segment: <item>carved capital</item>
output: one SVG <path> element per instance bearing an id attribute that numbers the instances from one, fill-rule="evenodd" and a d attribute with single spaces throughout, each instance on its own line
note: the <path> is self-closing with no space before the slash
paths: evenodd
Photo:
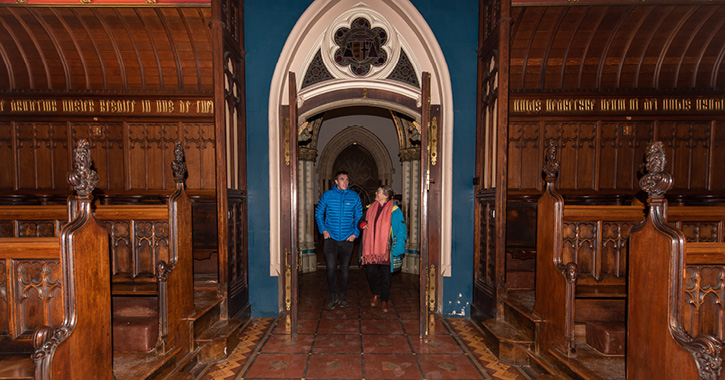
<path id="1" fill-rule="evenodd" d="M 403 161 L 408 161 L 419 160 L 420 158 L 420 148 L 410 148 L 412 149 L 408 149 L 400 150 L 399 155 L 400 159 Z"/>
<path id="2" fill-rule="evenodd" d="M 80 196 L 87 196 L 91 194 L 99 182 L 99 178 L 96 172 L 91 168 L 92 162 L 90 151 L 90 145 L 88 141 L 84 139 L 79 139 L 73 152 L 74 156 L 74 168 L 68 175 L 68 182 Z"/>
<path id="3" fill-rule="evenodd" d="M 667 191 L 673 187 L 674 181 L 672 175 L 664 170 L 666 162 L 666 158 L 662 142 L 655 141 L 650 143 L 647 149 L 646 160 L 646 166 L 648 173 L 640 179 L 640 187 L 652 197 L 662 197 Z"/>
<path id="4" fill-rule="evenodd" d="M 300 160 L 311 161 L 315 161 L 317 157 L 317 150 L 315 149 L 300 148 L 298 152 L 298 159 Z"/>
<path id="5" fill-rule="evenodd" d="M 557 156 L 558 156 L 557 148 L 556 144 L 553 140 L 549 140 L 547 147 L 545 151 L 545 161 L 542 169 L 546 176 L 545 178 L 546 182 L 553 182 L 558 174 L 560 167 L 560 163 Z"/>
<path id="6" fill-rule="evenodd" d="M 178 140 L 175 144 L 174 153 L 174 159 L 172 163 L 172 167 L 174 178 L 176 183 L 183 183 L 188 174 L 187 167 L 185 161 L 185 154 L 182 143 Z"/>

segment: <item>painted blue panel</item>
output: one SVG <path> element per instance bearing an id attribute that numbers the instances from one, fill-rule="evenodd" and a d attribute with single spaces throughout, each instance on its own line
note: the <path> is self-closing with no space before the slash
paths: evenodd
<path id="1" fill-rule="evenodd" d="M 311 1 L 291 0 L 244 0 L 246 61 L 249 216 L 249 264 L 250 298 L 253 317 L 277 316 L 278 289 L 277 278 L 269 276 L 269 239 L 268 116 L 269 88 L 275 66 L 288 35 Z M 453 218 L 456 222 L 452 237 L 452 277 L 444 278 L 443 309 L 445 316 L 468 316 L 472 297 L 473 261 L 473 218 L 474 194 L 472 179 L 475 168 L 476 64 L 478 0 L 443 1 L 439 0 L 416 0 L 412 2 L 428 22 L 440 44 L 448 64 L 452 82 L 454 110 L 453 173 Z"/>
<path id="2" fill-rule="evenodd" d="M 299 0 L 274 1 L 262 0 L 244 0 L 245 41 L 246 57 L 247 140 L 248 158 L 247 162 L 249 203 L 248 217 L 249 235 L 249 282 L 252 317 L 276 317 L 278 313 L 278 278 L 269 275 L 269 211 L 268 106 L 270 85 L 277 61 L 288 36 L 298 19 L 311 2 Z"/>
<path id="3" fill-rule="evenodd" d="M 477 49 L 478 27 L 478 1 L 474 0 L 441 1 L 437 0 L 415 0 L 413 3 L 430 26 L 445 56 L 450 74 L 453 93 L 454 111 L 452 209 L 452 218 L 455 222 L 452 232 L 452 276 L 443 278 L 443 313 L 445 317 L 470 317 L 470 305 L 472 298 L 473 260 L 474 190 L 472 180 L 475 170 L 476 107 Z"/>

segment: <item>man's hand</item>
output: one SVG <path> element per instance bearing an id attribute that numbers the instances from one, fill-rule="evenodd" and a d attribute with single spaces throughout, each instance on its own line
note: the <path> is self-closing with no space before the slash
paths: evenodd
<path id="1" fill-rule="evenodd" d="M 356 238 L 357 237 L 353 234 L 354 235 L 350 235 L 346 240 L 350 242 L 353 242 Z"/>
<path id="2" fill-rule="evenodd" d="M 330 235 L 328 231 L 323 231 L 323 235 L 324 239 L 329 239 L 330 237 Z"/>

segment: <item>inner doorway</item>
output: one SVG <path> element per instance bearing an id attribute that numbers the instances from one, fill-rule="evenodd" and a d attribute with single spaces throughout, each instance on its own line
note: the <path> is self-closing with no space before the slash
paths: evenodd
<path id="1" fill-rule="evenodd" d="M 417 215 L 410 216 L 410 210 L 418 210 L 420 205 L 416 204 L 411 207 L 409 202 L 418 200 L 411 185 L 416 183 L 410 179 L 419 175 L 411 171 L 411 161 L 419 158 L 401 155 L 407 149 L 415 148 L 415 142 L 400 144 L 398 125 L 410 125 L 410 120 L 395 120 L 402 117 L 387 109 L 375 107 L 345 107 L 328 111 L 311 119 L 307 137 L 299 142 L 300 149 L 298 171 L 300 185 L 298 206 L 302 209 L 298 214 L 298 240 L 302 273 L 309 273 L 326 266 L 322 247 L 323 243 L 314 218 L 314 212 L 321 194 L 334 186 L 334 174 L 340 171 L 346 171 L 350 179 L 350 188 L 359 194 L 364 208 L 374 200 L 374 193 L 379 186 L 390 185 L 396 193 L 395 200 L 404 213 L 407 228 L 417 230 Z M 406 248 L 408 258 L 403 271 L 407 273 L 418 273 L 419 244 L 416 235 L 410 233 Z M 350 264 L 352 268 L 359 268 L 359 239 L 357 239 Z"/>

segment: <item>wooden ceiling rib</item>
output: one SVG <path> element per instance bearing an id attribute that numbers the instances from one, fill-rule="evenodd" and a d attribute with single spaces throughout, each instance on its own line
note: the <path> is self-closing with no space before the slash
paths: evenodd
<path id="1" fill-rule="evenodd" d="M 518 7 L 512 9 L 513 20 L 511 52 L 511 90 L 519 92 L 542 91 L 594 91 L 622 89 L 654 90 L 671 89 L 708 89 L 725 88 L 725 75 L 721 75 L 725 51 L 725 5 L 716 4 L 692 4 L 688 5 L 617 5 Z"/>
<path id="2" fill-rule="evenodd" d="M 211 33 L 207 25 L 211 17 L 210 7 L 27 7 L 0 7 L 0 92 L 34 91 L 43 92 L 106 92 L 111 91 L 155 93 L 211 93 L 213 89 Z"/>

